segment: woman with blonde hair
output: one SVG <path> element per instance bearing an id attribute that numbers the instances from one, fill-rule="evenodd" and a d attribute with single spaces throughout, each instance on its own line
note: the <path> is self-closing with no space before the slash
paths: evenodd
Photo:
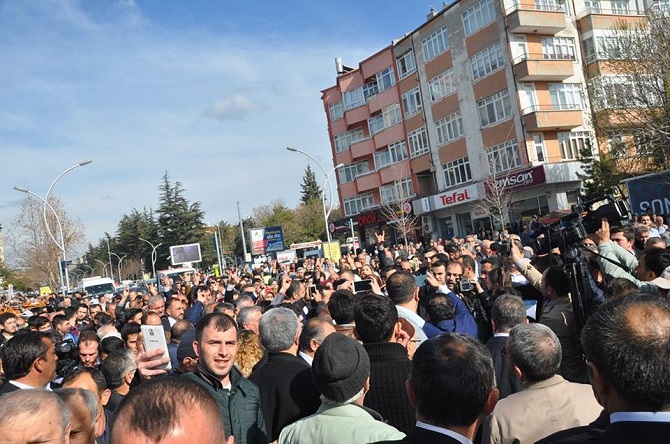
<path id="1" fill-rule="evenodd" d="M 235 364 L 245 378 L 249 377 L 257 363 L 264 357 L 265 352 L 261 344 L 260 337 L 250 330 L 240 330 L 238 333 L 238 349 Z"/>

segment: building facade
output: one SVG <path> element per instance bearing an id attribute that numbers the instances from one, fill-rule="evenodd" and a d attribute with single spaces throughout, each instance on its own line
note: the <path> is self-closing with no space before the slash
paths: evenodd
<path id="1" fill-rule="evenodd" d="M 540 0 L 460 0 L 428 15 L 426 23 L 359 63 L 356 68 L 339 67 L 335 85 L 322 91 L 334 161 L 346 165 L 338 170 L 339 198 L 345 217 L 353 220 L 363 241 L 370 239 L 372 232 L 383 228 L 387 221 L 379 218 L 379 208 L 399 200 L 410 202 L 413 213 L 420 217 L 419 234 L 435 238 L 478 232 L 506 222 L 519 222 L 550 211 L 568 209 L 576 202 L 581 186 L 577 173 L 581 170 L 580 154 L 589 151 L 596 155 L 599 147 L 591 122 L 591 103 L 587 86 L 604 84 L 617 76 L 606 69 L 609 55 L 602 49 L 613 24 L 620 19 L 632 24 L 643 19 L 649 7 L 668 9 L 668 1 L 647 5 L 641 0 L 570 1 Z M 500 215 L 489 201 L 496 192 L 511 199 L 507 214 Z"/>

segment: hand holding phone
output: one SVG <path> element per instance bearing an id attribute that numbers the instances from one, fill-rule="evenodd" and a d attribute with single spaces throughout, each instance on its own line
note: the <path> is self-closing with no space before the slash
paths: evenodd
<path id="1" fill-rule="evenodd" d="M 168 360 L 166 364 L 158 367 L 157 368 L 168 370 L 172 369 L 171 363 L 169 359 L 168 349 L 163 327 L 162 325 L 142 325 L 141 330 L 144 349 L 147 353 L 154 350 L 163 350 L 163 358 L 167 358 Z"/>

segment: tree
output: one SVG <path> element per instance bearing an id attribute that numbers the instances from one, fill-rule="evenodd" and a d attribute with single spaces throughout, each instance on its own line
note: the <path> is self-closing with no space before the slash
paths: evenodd
<path id="1" fill-rule="evenodd" d="M 23 275 L 28 284 L 34 287 L 47 285 L 54 289 L 60 288 L 59 277 L 59 269 L 63 251 L 54 242 L 48 232 L 43 217 L 43 206 L 42 202 L 31 196 L 23 200 L 20 214 L 13 221 L 7 232 L 7 247 L 12 251 L 16 261 L 16 267 Z M 57 214 L 62 225 L 65 249 L 69 260 L 76 257 L 84 242 L 84 229 L 81 221 L 72 219 L 68 216 L 62 203 L 58 198 L 51 196 L 48 202 Z M 57 242 L 61 242 L 57 221 L 52 212 L 47 211 L 47 221 L 53 235 Z"/>
<path id="2" fill-rule="evenodd" d="M 595 177 L 591 186 L 599 187 L 603 179 L 632 175 L 670 168 L 670 16 L 650 10 L 647 19 L 632 25 L 622 21 L 617 22 L 609 31 L 609 35 L 596 40 L 598 47 L 586 54 L 601 61 L 599 70 L 618 74 L 596 76 L 587 84 L 593 112 L 593 125 L 600 140 L 607 139 L 609 143 L 600 147 L 600 151 L 611 153 L 602 163 L 593 162 L 593 173 L 601 171 L 607 174 Z"/>
<path id="3" fill-rule="evenodd" d="M 616 164 L 616 158 L 612 151 L 600 153 L 598 157 L 593 156 L 590 151 L 590 146 L 581 152 L 582 173 L 576 173 L 583 184 L 583 193 L 585 200 L 589 200 L 608 195 L 621 195 L 620 181 L 631 174 L 619 171 Z"/>
<path id="4" fill-rule="evenodd" d="M 189 203 L 184 196 L 185 190 L 180 182 L 171 183 L 167 171 L 163 177 L 163 181 L 160 187 L 159 206 L 157 210 L 157 226 L 158 238 L 162 244 L 158 251 L 157 268 L 168 267 L 169 246 L 202 242 L 206 238 L 205 234 L 204 213 L 201 208 L 200 202 Z"/>
<path id="5" fill-rule="evenodd" d="M 506 167 L 508 162 L 501 157 L 508 154 L 498 155 L 491 155 L 489 152 L 485 162 L 488 167 L 489 175 L 483 182 L 485 192 L 483 197 L 476 201 L 474 205 L 479 209 L 490 214 L 494 219 L 494 226 L 501 229 L 509 222 L 509 214 L 520 199 L 518 193 L 510 190 L 509 181 L 512 171 Z"/>
<path id="6" fill-rule="evenodd" d="M 413 191 L 407 182 L 397 181 L 394 184 L 394 194 L 393 199 L 380 205 L 379 211 L 384 218 L 388 221 L 388 225 L 394 228 L 399 238 L 407 240 L 413 238 L 415 230 L 417 229 L 419 216 L 414 215 L 411 209 L 411 202 L 414 197 Z M 401 172 L 400 177 L 404 176 Z"/>
<path id="7" fill-rule="evenodd" d="M 316 177 L 309 164 L 308 163 L 303 177 L 303 181 L 301 185 L 301 195 L 302 193 L 301 202 L 306 205 L 310 200 L 321 199 L 321 190 L 316 180 Z"/>

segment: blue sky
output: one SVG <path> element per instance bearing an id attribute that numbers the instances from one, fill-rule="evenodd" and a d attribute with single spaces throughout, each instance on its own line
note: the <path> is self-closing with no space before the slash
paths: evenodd
<path id="1" fill-rule="evenodd" d="M 100 0 L 0 0 L 0 152 L 3 165 L 0 192 L 0 222 L 6 230 L 18 213 L 23 195 L 11 189 L 16 184 L 44 196 L 52 180 L 67 167 L 90 158 L 94 163 L 67 174 L 56 186 L 53 193 L 64 201 L 69 214 L 83 221 L 89 241 L 96 241 L 106 231 L 113 233 L 121 216 L 133 208 L 158 207 L 158 186 L 164 171 L 184 185 L 187 199 L 201 202 L 208 222 L 237 220 L 236 201 L 240 201 L 243 215 L 248 215 L 253 207 L 279 199 L 294 207 L 300 198 L 299 186 L 308 159 L 284 149 L 290 145 L 311 153 L 329 170 L 332 160 L 320 91 L 335 83 L 334 57 L 341 56 L 345 64 L 352 66 L 423 22 L 431 4 L 409 1 L 360 1 Z"/>

